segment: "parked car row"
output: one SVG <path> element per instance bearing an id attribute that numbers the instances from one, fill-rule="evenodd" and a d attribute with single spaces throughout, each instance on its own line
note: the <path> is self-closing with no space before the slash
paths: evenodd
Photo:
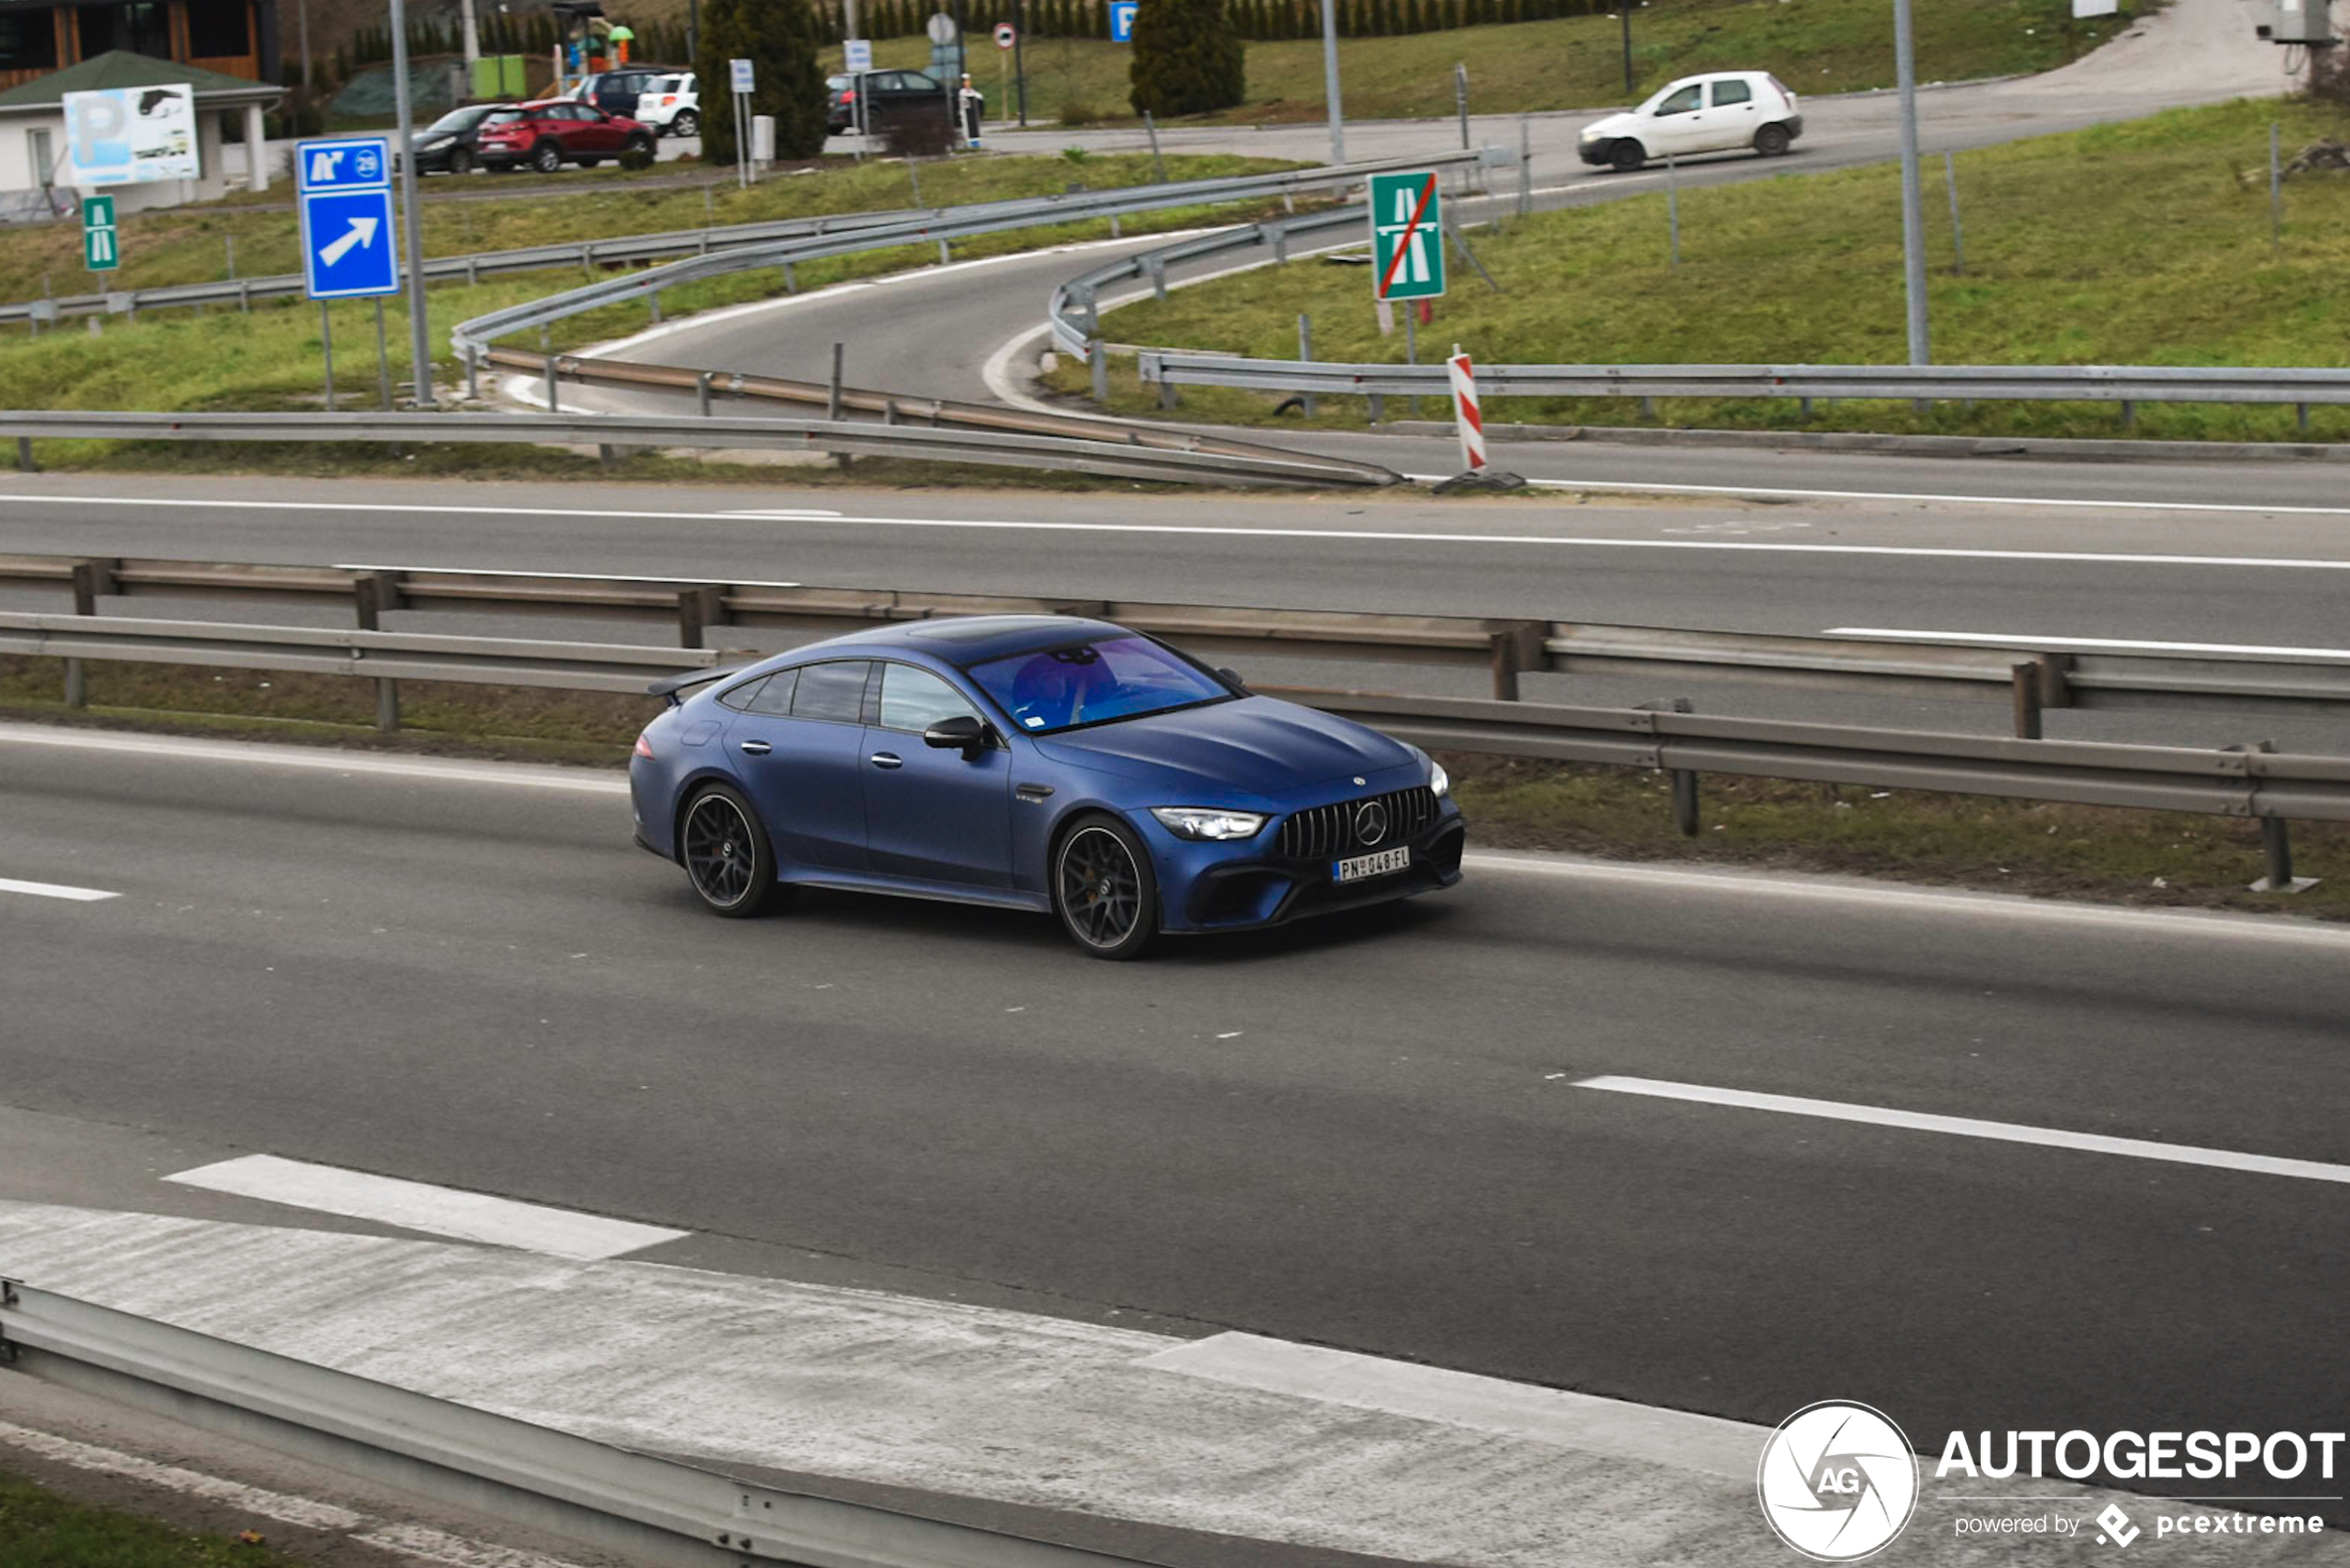
<path id="1" fill-rule="evenodd" d="M 575 96 L 517 103 L 475 105 L 455 108 L 413 136 L 412 146 L 419 173 L 466 174 L 477 169 L 501 171 L 524 167 L 552 174 L 568 163 L 585 168 L 635 151 L 651 153 L 659 136 L 698 136 L 700 124 L 694 72 L 655 69 L 601 73 L 588 79 Z"/>

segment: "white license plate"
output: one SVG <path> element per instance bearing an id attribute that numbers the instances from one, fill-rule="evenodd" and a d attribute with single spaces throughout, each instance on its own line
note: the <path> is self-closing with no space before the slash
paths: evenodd
<path id="1" fill-rule="evenodd" d="M 1406 846 L 1334 862 L 1333 880 L 1338 883 L 1350 883 L 1408 870 L 1411 863 L 1411 852 Z"/>

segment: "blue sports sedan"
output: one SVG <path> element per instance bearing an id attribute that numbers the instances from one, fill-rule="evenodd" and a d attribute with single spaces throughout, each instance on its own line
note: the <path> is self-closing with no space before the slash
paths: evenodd
<path id="1" fill-rule="evenodd" d="M 630 772 L 637 844 L 681 864 L 704 905 L 721 916 L 751 916 L 804 884 L 1053 912 L 1084 952 L 1109 959 L 1136 956 L 1159 933 L 1243 930 L 1447 887 L 1459 881 L 1466 830 L 1443 770 L 1419 750 L 1341 718 L 1247 692 L 1231 673 L 1213 669 L 1156 639 L 1104 622 L 1045 614 L 930 620 L 849 634 L 743 667 L 664 680 L 650 688 L 671 701 L 637 739 Z"/>

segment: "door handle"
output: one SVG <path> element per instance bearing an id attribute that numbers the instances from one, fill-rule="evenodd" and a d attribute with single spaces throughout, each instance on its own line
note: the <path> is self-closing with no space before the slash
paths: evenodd
<path id="1" fill-rule="evenodd" d="M 744 753 L 754 756 L 762 756 L 769 755 L 773 748 L 769 742 L 752 740 L 740 743 L 739 749 Z"/>
<path id="2" fill-rule="evenodd" d="M 874 766 L 885 769 L 896 769 L 903 766 L 902 759 L 895 754 L 884 752 L 878 752 L 872 755 L 869 759 Z"/>

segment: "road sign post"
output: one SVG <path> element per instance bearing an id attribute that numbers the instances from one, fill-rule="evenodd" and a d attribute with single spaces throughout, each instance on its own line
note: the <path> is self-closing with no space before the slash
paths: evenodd
<path id="1" fill-rule="evenodd" d="M 749 58 L 731 58 L 729 64 L 735 137 L 737 158 L 738 188 L 747 189 L 749 182 L 749 167 L 747 139 L 745 135 L 748 100 L 755 92 L 755 63 Z"/>
<path id="2" fill-rule="evenodd" d="M 382 296 L 401 292 L 398 226 L 394 218 L 390 147 L 382 137 L 297 142 L 294 156 L 306 294 L 320 302 L 328 408 L 334 408 L 328 302 L 337 299 Z M 419 371 L 420 388 L 428 377 L 428 368 Z"/>
<path id="3" fill-rule="evenodd" d="M 119 246 L 114 197 L 107 195 L 84 197 L 81 203 L 85 266 L 90 271 L 109 271 L 117 269 L 119 264 Z"/>
<path id="4" fill-rule="evenodd" d="M 1441 193 L 1438 176 L 1433 170 L 1372 176 L 1369 204 L 1373 248 L 1372 278 L 1376 301 L 1416 300 L 1441 296 L 1445 291 L 1445 260 L 1441 236 Z"/>

